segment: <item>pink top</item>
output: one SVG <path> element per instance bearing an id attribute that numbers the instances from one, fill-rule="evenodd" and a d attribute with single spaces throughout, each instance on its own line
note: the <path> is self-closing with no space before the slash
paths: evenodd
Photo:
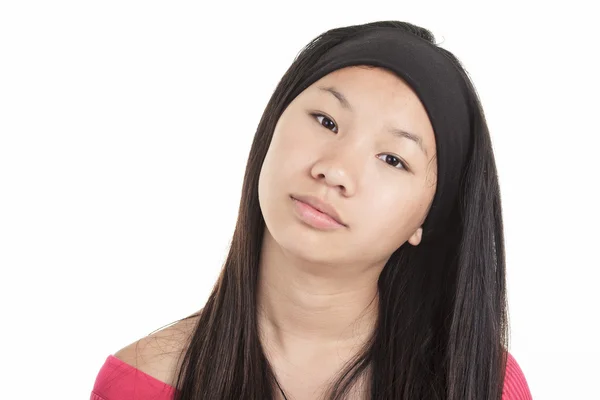
<path id="1" fill-rule="evenodd" d="M 91 395 L 90 400 L 171 400 L 176 391 L 174 387 L 160 381 L 113 356 L 109 355 L 97 376 Z M 503 390 L 502 400 L 533 400 L 530 391 L 523 373 L 513 356 L 508 353 L 507 367 Z"/>

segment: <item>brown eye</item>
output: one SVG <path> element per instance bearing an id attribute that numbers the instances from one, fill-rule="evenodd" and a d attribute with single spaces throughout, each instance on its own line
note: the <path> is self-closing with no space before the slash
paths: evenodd
<path id="1" fill-rule="evenodd" d="M 337 133 L 338 131 L 336 124 L 329 118 L 321 114 L 312 114 L 317 120 L 320 124 L 321 125 L 327 129 L 331 130 L 332 132 Z"/>
<path id="2" fill-rule="evenodd" d="M 399 169 L 403 169 L 407 170 L 407 166 L 406 165 L 399 157 L 389 154 L 381 154 L 383 155 L 378 155 L 377 157 L 388 164 L 394 167 Z"/>

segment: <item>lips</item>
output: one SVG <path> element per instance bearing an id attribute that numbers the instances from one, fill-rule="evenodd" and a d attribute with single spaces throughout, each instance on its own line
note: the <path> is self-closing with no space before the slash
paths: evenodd
<path id="1" fill-rule="evenodd" d="M 302 202 L 309 205 L 317 210 L 322 213 L 328 216 L 335 221 L 341 225 L 347 226 L 343 221 L 338 213 L 334 207 L 328 203 L 313 196 L 296 195 L 292 195 L 291 198 Z"/>

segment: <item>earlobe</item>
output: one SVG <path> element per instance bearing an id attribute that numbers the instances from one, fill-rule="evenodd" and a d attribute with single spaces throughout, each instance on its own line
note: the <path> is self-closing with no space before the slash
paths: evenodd
<path id="1" fill-rule="evenodd" d="M 411 245 L 415 246 L 419 245 L 422 239 L 422 234 L 423 230 L 422 227 L 419 227 L 408 240 L 408 241 Z"/>

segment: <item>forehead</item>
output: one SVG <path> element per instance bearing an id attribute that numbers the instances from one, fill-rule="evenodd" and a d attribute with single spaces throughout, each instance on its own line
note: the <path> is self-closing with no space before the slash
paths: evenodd
<path id="1" fill-rule="evenodd" d="M 322 77 L 307 88 L 304 92 L 311 97 L 318 96 L 331 100 L 331 94 L 335 95 L 345 108 L 352 112 L 377 118 L 383 118 L 395 120 L 412 121 L 412 123 L 426 126 L 421 129 L 429 129 L 433 131 L 426 111 L 418 96 L 410 86 L 400 77 L 393 72 L 383 68 L 361 65 L 348 67 L 336 70 Z"/>
<path id="2" fill-rule="evenodd" d="M 383 68 L 364 65 L 359 65 L 339 69 L 327 74 L 311 85 L 311 87 L 319 86 L 325 84 L 334 84 L 343 85 L 350 90 L 355 89 L 370 90 L 372 91 L 379 90 L 381 95 L 386 93 L 406 96 L 411 95 L 418 101 L 418 97 L 411 88 L 403 79 L 393 72 Z"/>

